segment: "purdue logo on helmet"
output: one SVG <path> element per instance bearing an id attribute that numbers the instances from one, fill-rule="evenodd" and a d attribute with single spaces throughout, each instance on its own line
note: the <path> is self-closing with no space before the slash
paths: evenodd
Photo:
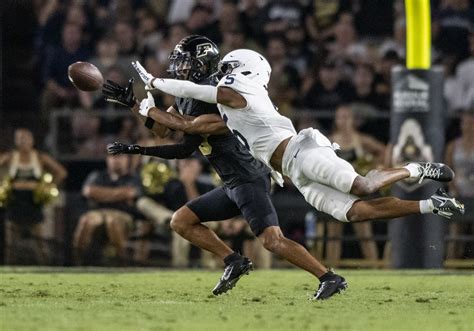
<path id="1" fill-rule="evenodd" d="M 204 43 L 206 44 L 201 44 L 196 46 L 196 50 L 197 50 L 196 54 L 196 58 L 199 58 L 207 55 L 208 51 L 212 50 L 212 45 L 209 43 Z"/>
<path id="2" fill-rule="evenodd" d="M 206 37 L 197 35 L 192 35 L 182 39 L 175 47 L 169 58 L 170 62 L 168 73 L 174 78 L 184 80 L 190 80 L 198 82 L 211 76 L 217 72 L 217 65 L 219 61 L 219 49 L 211 40 Z"/>

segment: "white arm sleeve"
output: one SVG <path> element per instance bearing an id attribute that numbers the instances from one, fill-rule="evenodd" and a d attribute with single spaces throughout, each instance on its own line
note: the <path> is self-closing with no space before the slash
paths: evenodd
<path id="1" fill-rule="evenodd" d="M 186 98 L 190 98 L 202 101 L 208 103 L 217 104 L 217 94 L 218 88 L 214 86 L 208 85 L 199 85 L 189 81 L 184 81 L 173 79 L 166 79 L 156 78 L 151 83 L 152 87 L 160 90 L 165 93 L 172 95 L 176 97 Z"/>

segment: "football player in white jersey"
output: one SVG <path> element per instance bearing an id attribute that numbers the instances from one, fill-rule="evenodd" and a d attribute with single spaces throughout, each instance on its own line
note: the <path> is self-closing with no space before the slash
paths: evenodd
<path id="1" fill-rule="evenodd" d="M 222 117 L 228 126 L 250 150 L 254 157 L 262 161 L 278 173 L 288 176 L 310 204 L 318 210 L 331 215 L 337 220 L 345 222 L 354 222 L 401 217 L 412 214 L 434 213 L 449 219 L 454 213 L 464 213 L 464 205 L 440 189 L 428 199 L 419 201 L 411 201 L 390 197 L 360 200 L 360 196 L 365 196 L 375 192 L 385 186 L 400 180 L 410 178 L 419 180 L 430 179 L 444 182 L 452 180 L 454 173 L 449 167 L 443 164 L 426 162 L 410 163 L 404 167 L 381 170 L 373 170 L 365 176 L 358 175 L 350 164 L 336 155 L 334 146 L 326 137 L 317 130 L 310 128 L 297 132 L 289 119 L 279 114 L 268 96 L 267 87 L 271 73 L 271 67 L 265 58 L 259 53 L 246 49 L 239 49 L 228 53 L 220 62 L 220 70 L 224 75 L 217 86 L 205 86 L 186 81 L 156 78 L 151 75 L 137 62 L 132 63 L 148 89 L 157 89 L 177 97 L 186 97 L 217 104 Z M 281 176 L 274 176 L 282 185 Z"/>

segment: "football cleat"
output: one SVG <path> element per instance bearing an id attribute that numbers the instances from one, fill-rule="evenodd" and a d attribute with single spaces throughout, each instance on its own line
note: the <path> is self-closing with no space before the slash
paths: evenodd
<path id="1" fill-rule="evenodd" d="M 437 181 L 443 182 L 447 182 L 451 181 L 454 177 L 454 173 L 452 169 L 448 166 L 442 163 L 420 162 L 416 162 L 419 168 L 420 172 L 420 177 L 418 183 L 421 183 L 425 179 L 431 179 Z"/>
<path id="2" fill-rule="evenodd" d="M 335 294 L 339 293 L 344 290 L 347 289 L 348 285 L 346 281 L 343 277 L 333 273 L 334 272 L 330 271 L 331 275 L 330 279 L 324 281 L 319 284 L 319 287 L 314 296 L 312 300 L 324 300 L 329 298 Z"/>
<path id="3" fill-rule="evenodd" d="M 440 188 L 430 198 L 434 206 L 433 213 L 449 219 L 451 218 L 454 213 L 463 214 L 465 213 L 464 205 L 453 197 L 451 197 L 444 189 Z"/>
<path id="4" fill-rule="evenodd" d="M 243 257 L 226 265 L 224 272 L 221 278 L 212 291 L 213 294 L 216 295 L 222 294 L 233 288 L 241 277 L 247 274 L 247 276 L 252 269 L 253 271 L 253 265 L 251 261 L 247 257 Z"/>

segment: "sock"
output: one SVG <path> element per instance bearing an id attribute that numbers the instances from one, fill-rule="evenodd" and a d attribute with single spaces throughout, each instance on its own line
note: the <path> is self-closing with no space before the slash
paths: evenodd
<path id="1" fill-rule="evenodd" d="M 410 163 L 408 164 L 407 165 L 403 167 L 408 170 L 410 174 L 410 178 L 419 178 L 421 175 L 420 167 L 418 164 L 414 163 Z"/>
<path id="2" fill-rule="evenodd" d="M 242 257 L 239 253 L 235 252 L 225 257 L 224 260 L 225 265 L 227 265 L 237 260 L 242 258 Z"/>
<path id="3" fill-rule="evenodd" d="M 326 272 L 323 276 L 319 277 L 320 282 L 322 282 L 326 281 L 330 279 L 334 276 L 334 273 L 331 271 L 327 271 L 329 272 Z"/>
<path id="4" fill-rule="evenodd" d="M 420 200 L 419 203 L 420 213 L 425 214 L 432 213 L 434 209 L 434 207 L 433 203 L 431 199 L 426 199 L 428 200 Z"/>

